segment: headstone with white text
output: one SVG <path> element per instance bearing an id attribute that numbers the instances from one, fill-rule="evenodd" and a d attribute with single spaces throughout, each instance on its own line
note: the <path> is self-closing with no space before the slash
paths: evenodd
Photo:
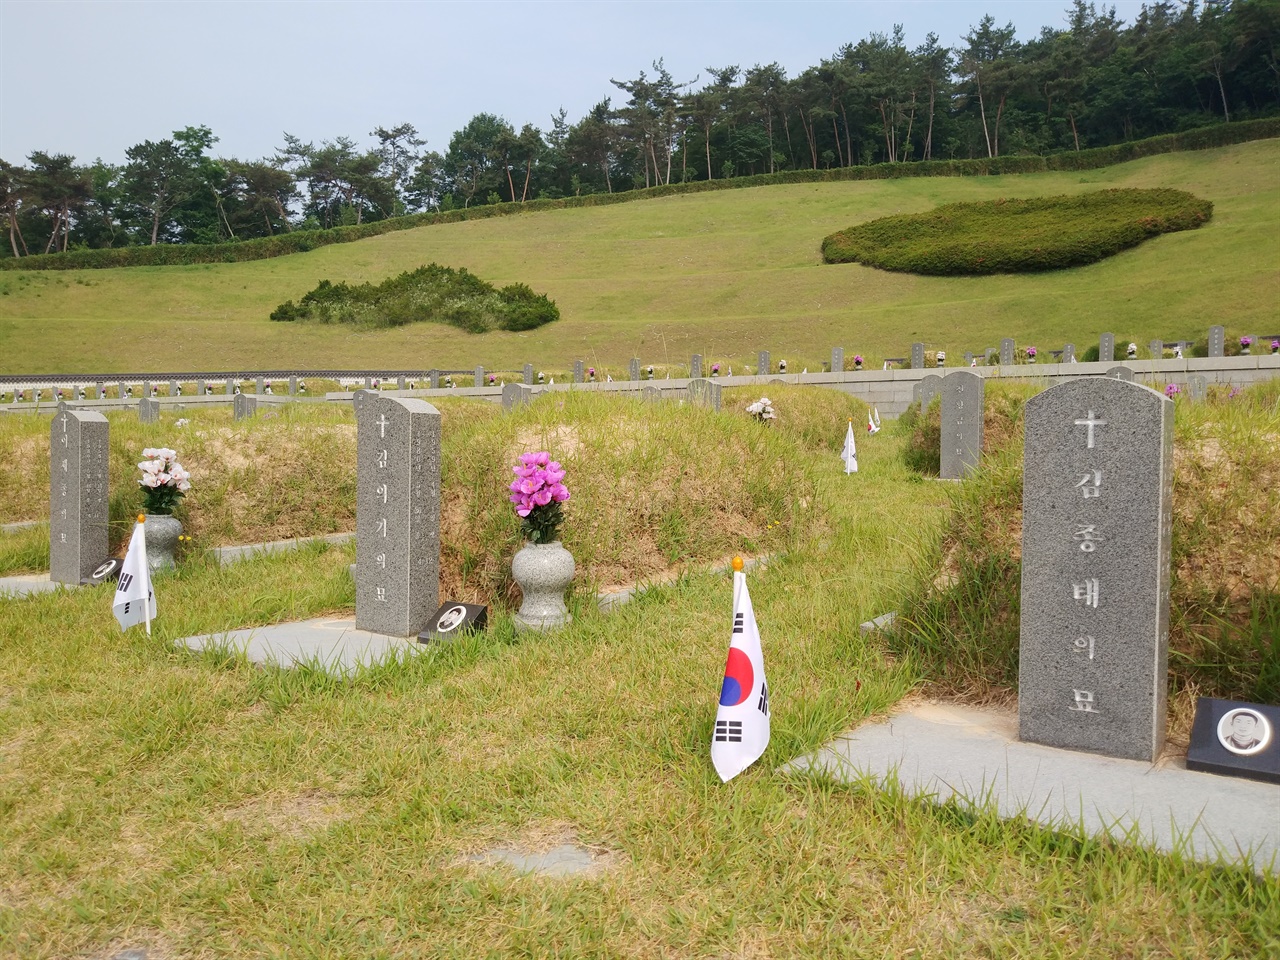
<path id="1" fill-rule="evenodd" d="M 834 373 L 842 373 L 844 369 L 844 351 L 842 347 L 834 347 L 831 352 L 831 365 L 830 370 Z"/>
<path id="2" fill-rule="evenodd" d="M 583 383 L 585 375 L 584 362 L 581 360 L 576 360 L 573 365 L 572 382 L 576 384 Z"/>
<path id="3" fill-rule="evenodd" d="M 689 404 L 696 406 L 708 407 L 717 411 L 721 410 L 721 385 L 713 380 L 700 378 L 690 380 L 687 389 Z"/>
<path id="4" fill-rule="evenodd" d="M 691 362 L 691 369 L 690 378 L 695 379 L 702 378 L 703 374 L 703 357 L 699 354 L 693 354 Z"/>
<path id="5" fill-rule="evenodd" d="M 1073 343 L 1067 343 L 1069 344 L 1064 344 L 1061 359 L 1061 363 L 1071 363 L 1075 361 L 1075 348 Z"/>
<path id="6" fill-rule="evenodd" d="M 985 382 L 982 376 L 967 370 L 951 372 L 942 379 L 940 421 L 940 478 L 945 479 L 963 479 L 978 469 L 981 457 L 983 438 L 983 421 Z"/>
<path id="7" fill-rule="evenodd" d="M 532 386 L 534 381 L 534 371 L 532 363 L 525 363 L 523 370 L 523 383 L 526 385 Z"/>
<path id="8" fill-rule="evenodd" d="M 256 416 L 257 395 L 240 393 L 234 396 L 233 405 L 233 419 L 236 421 Z"/>
<path id="9" fill-rule="evenodd" d="M 1206 376 L 1199 374 L 1192 374 L 1188 379 L 1188 392 L 1190 400 L 1197 403 L 1206 401 L 1207 396 L 1208 382 Z"/>
<path id="10" fill-rule="evenodd" d="M 921 391 L 920 406 L 921 412 L 927 410 L 934 398 L 938 396 L 941 390 L 944 378 L 936 374 L 928 374 L 920 381 Z"/>
<path id="11" fill-rule="evenodd" d="M 911 346 L 911 369 L 924 369 L 924 344 L 920 342 L 914 342 Z"/>
<path id="12" fill-rule="evenodd" d="M 1052 746 L 1151 762 L 1159 756 L 1165 742 L 1173 463 L 1173 402 L 1146 386 L 1104 377 L 1089 377 L 1054 386 L 1029 400 L 1025 407 L 1019 715 L 1020 739 Z"/>
<path id="13" fill-rule="evenodd" d="M 1115 340 L 1113 333 L 1103 333 L 1100 338 L 1099 347 L 1099 362 L 1114 362 Z"/>
<path id="14" fill-rule="evenodd" d="M 107 418 L 97 412 L 76 410 L 60 403 L 50 429 L 50 578 L 55 582 L 79 584 L 108 556 L 108 472 L 109 430 Z"/>
<path id="15" fill-rule="evenodd" d="M 640 377 L 640 360 L 637 358 L 632 358 L 629 363 L 628 378 L 631 381 L 639 381 Z"/>
<path id="16" fill-rule="evenodd" d="M 771 358 L 770 351 L 766 350 L 758 351 L 758 359 L 756 375 L 765 375 L 771 372 Z"/>
<path id="17" fill-rule="evenodd" d="M 1015 341 L 1011 338 L 1003 338 L 1000 347 L 1000 365 L 1013 365 L 1016 361 L 1016 346 Z"/>
<path id="18" fill-rule="evenodd" d="M 1223 325 L 1214 325 L 1209 328 L 1208 339 L 1208 356 L 1213 358 L 1223 357 L 1225 349 L 1225 331 Z"/>

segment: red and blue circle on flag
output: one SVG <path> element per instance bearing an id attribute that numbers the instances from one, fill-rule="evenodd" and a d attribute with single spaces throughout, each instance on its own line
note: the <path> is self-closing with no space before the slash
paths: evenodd
<path id="1" fill-rule="evenodd" d="M 731 646 L 729 649 L 722 689 L 719 702 L 723 706 L 735 706 L 742 703 L 749 697 L 754 685 L 754 673 L 750 659 L 743 650 Z"/>

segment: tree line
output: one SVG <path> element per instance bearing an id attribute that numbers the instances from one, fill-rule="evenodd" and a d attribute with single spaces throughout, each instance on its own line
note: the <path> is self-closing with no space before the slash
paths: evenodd
<path id="1" fill-rule="evenodd" d="M 686 80 L 675 78 L 660 59 L 636 78 L 609 81 L 614 89 L 574 124 L 561 108 L 545 130 L 527 123 L 519 129 L 493 113 L 479 113 L 451 137 L 444 153 L 428 149 L 412 123 L 372 130 L 367 148 L 346 135 L 314 144 L 286 133 L 272 157 L 249 161 L 211 155 L 217 139 L 208 127 L 194 126 L 128 148 L 123 166 L 97 160 L 85 166 L 69 155 L 34 150 L 21 165 L 0 158 L 0 202 L 9 235 L 2 256 L 158 243 L 220 243 L 378 220 L 413 212 L 630 190 L 666 184 L 791 170 L 1071 151 L 1280 112 L 1280 0 L 1156 0 L 1127 25 L 1109 8 L 1073 0 L 1064 29 L 1044 28 L 1034 40 L 1018 41 L 1014 27 L 985 16 L 952 48 L 930 33 L 919 47 L 907 48 L 901 26 L 840 47 L 833 56 L 791 78 L 781 65 L 719 66 Z"/>

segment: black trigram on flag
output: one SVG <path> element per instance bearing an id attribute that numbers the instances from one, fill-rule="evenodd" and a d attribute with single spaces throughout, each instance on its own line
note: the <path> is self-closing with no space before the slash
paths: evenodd
<path id="1" fill-rule="evenodd" d="M 741 612 L 734 615 L 734 623 L 732 633 L 736 635 L 744 633 L 744 616 Z"/>
<path id="2" fill-rule="evenodd" d="M 134 577 L 132 574 L 122 573 L 119 579 L 118 592 L 127 592 L 130 584 Z"/>
<path id="3" fill-rule="evenodd" d="M 760 696 L 758 700 L 757 706 L 761 713 L 768 717 L 769 713 L 769 706 L 767 684 L 762 684 Z"/>
<path id="4" fill-rule="evenodd" d="M 736 742 L 740 743 L 742 740 L 742 721 L 730 721 L 716 720 L 714 740 L 720 742 Z"/>

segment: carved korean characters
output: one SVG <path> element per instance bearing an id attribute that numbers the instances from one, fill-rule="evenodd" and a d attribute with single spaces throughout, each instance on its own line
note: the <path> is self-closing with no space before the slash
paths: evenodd
<path id="1" fill-rule="evenodd" d="M 1053 387 L 1027 402 L 1025 416 L 1019 712 L 1020 738 L 1048 745 L 1152 762 L 1159 755 L 1165 740 L 1172 476 L 1173 402 L 1145 386 L 1107 378 L 1086 378 Z"/>
<path id="2" fill-rule="evenodd" d="M 108 554 L 108 421 L 98 412 L 73 410 L 61 403 L 51 425 L 50 442 L 50 578 L 55 581 L 79 585 Z"/>

